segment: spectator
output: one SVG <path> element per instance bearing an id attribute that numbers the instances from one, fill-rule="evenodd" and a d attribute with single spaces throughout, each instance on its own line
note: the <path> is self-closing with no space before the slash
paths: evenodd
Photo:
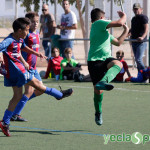
<path id="1" fill-rule="evenodd" d="M 58 48 L 54 47 L 53 49 L 52 47 L 52 56 L 49 60 L 47 70 L 44 78 L 47 79 L 49 75 L 49 73 L 53 70 L 54 73 L 57 81 L 59 79 L 60 71 L 61 69 L 60 64 L 63 59 L 64 58 L 60 56 L 60 52 Z"/>
<path id="2" fill-rule="evenodd" d="M 59 28 L 61 30 L 60 34 L 62 39 L 73 39 L 75 36 L 75 29 L 77 29 L 77 20 L 76 16 L 74 12 L 70 10 L 70 5 L 69 0 L 63 0 L 63 7 L 65 12 L 66 13 L 62 14 L 61 19 L 61 25 L 58 25 L 57 28 Z M 67 40 L 69 41 L 62 41 L 61 43 L 61 47 L 62 55 L 65 59 L 65 55 L 64 52 L 65 48 L 69 48 L 73 49 L 73 43 L 75 43 L 71 40 Z M 75 58 L 73 54 L 72 57 L 73 58 Z"/>
<path id="3" fill-rule="evenodd" d="M 137 67 L 138 71 L 145 68 L 143 61 L 144 52 L 145 52 L 147 44 L 145 43 L 147 42 L 143 42 L 141 41 L 146 40 L 149 26 L 148 23 L 148 18 L 147 16 L 142 14 L 143 13 L 143 9 L 141 7 L 139 3 L 135 3 L 133 6 L 133 11 L 135 15 L 132 19 L 131 22 L 131 30 L 130 28 L 131 37 L 132 39 L 136 39 L 139 41 L 137 42 L 132 42 L 132 46 L 135 59 L 136 63 L 137 63 Z"/>
<path id="4" fill-rule="evenodd" d="M 42 9 L 43 14 L 40 17 L 40 21 L 41 25 L 40 28 L 40 34 L 42 31 L 43 35 L 43 38 L 48 38 L 50 39 L 43 40 L 42 44 L 45 51 L 45 57 L 46 55 L 49 59 L 51 56 L 51 40 L 50 38 L 53 34 L 54 36 L 56 24 L 54 18 L 54 16 L 53 15 L 49 13 L 48 6 L 47 4 L 43 4 Z"/>
<path id="5" fill-rule="evenodd" d="M 77 61 L 72 58 L 72 49 L 70 48 L 66 48 L 64 52 L 65 53 L 65 57 L 67 58 L 65 58 L 61 61 L 61 65 L 60 78 L 61 80 L 65 79 L 63 80 L 73 80 L 75 75 L 76 77 L 78 73 L 79 75 L 79 70 L 81 70 L 81 66 Z"/>
<path id="6" fill-rule="evenodd" d="M 128 66 L 126 62 L 123 58 L 124 58 L 124 52 L 121 50 L 120 50 L 116 52 L 116 58 L 121 62 L 123 66 L 121 70 L 115 78 L 114 81 L 119 81 L 123 82 L 123 78 L 125 73 L 126 72 L 129 78 L 131 76 L 129 70 L 128 71 Z"/>
<path id="7" fill-rule="evenodd" d="M 143 69 L 138 72 L 138 76 L 136 77 L 130 77 L 125 79 L 125 82 L 136 82 L 141 83 L 142 82 L 146 82 L 146 80 L 150 78 L 150 67 L 146 67 L 148 68 Z"/>

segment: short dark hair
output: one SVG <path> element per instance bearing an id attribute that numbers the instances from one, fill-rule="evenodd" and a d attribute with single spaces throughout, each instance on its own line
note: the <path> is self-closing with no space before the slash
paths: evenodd
<path id="1" fill-rule="evenodd" d="M 116 52 L 116 55 L 121 56 L 125 57 L 124 56 L 124 52 L 121 50 L 120 50 Z"/>
<path id="2" fill-rule="evenodd" d="M 29 18 L 17 18 L 13 23 L 12 25 L 14 32 L 17 32 L 19 29 L 24 30 L 28 24 L 29 25 L 30 25 L 30 21 Z"/>
<path id="3" fill-rule="evenodd" d="M 35 17 L 39 17 L 38 13 L 36 12 L 31 12 L 33 11 L 29 12 L 24 16 L 30 19 L 33 19 Z"/>
<path id="4" fill-rule="evenodd" d="M 100 19 L 100 17 L 104 16 L 105 14 L 105 12 L 98 8 L 96 8 L 92 10 L 91 13 L 91 21 L 92 23 Z"/>
<path id="5" fill-rule="evenodd" d="M 70 5 L 70 1 L 68 0 L 63 0 L 62 3 L 65 1 L 69 1 L 68 2 Z"/>
<path id="6" fill-rule="evenodd" d="M 72 54 L 72 50 L 69 46 L 68 48 L 65 48 L 64 53 L 67 54 L 71 52 Z"/>
<path id="7" fill-rule="evenodd" d="M 54 49 L 57 49 L 59 52 L 60 54 L 60 51 L 58 47 L 53 47 L 51 51 L 51 53 L 54 53 Z"/>

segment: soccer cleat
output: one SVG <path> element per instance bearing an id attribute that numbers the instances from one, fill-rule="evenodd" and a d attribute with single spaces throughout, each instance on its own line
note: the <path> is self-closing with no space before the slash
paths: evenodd
<path id="1" fill-rule="evenodd" d="M 5 135 L 9 137 L 10 136 L 11 136 L 10 132 L 9 131 L 9 125 L 7 125 L 2 121 L 0 121 L 0 127 L 2 131 L 4 134 Z"/>
<path id="2" fill-rule="evenodd" d="M 97 125 L 102 125 L 103 122 L 102 117 L 102 113 L 98 112 L 96 112 L 95 115 L 95 121 Z"/>
<path id="3" fill-rule="evenodd" d="M 114 87 L 114 86 L 110 84 L 105 81 L 101 81 L 96 84 L 96 89 L 99 90 L 107 90 L 108 91 L 113 89 Z"/>
<path id="4" fill-rule="evenodd" d="M 73 92 L 72 88 L 66 90 L 62 90 L 60 91 L 64 94 L 63 95 L 61 98 L 57 98 L 55 99 L 60 100 L 71 95 Z"/>
<path id="5" fill-rule="evenodd" d="M 22 115 L 14 115 L 11 117 L 11 121 L 16 121 L 27 122 L 29 120 L 27 120 L 22 117 L 20 116 Z"/>

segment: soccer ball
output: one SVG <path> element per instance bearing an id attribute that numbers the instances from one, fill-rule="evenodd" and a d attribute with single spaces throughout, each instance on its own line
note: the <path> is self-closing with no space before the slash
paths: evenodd
<path id="1" fill-rule="evenodd" d="M 45 71 L 40 71 L 39 73 L 41 78 L 44 78 L 46 73 Z"/>

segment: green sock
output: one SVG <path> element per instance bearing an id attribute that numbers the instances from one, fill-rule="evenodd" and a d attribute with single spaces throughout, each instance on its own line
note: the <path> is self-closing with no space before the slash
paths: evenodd
<path id="1" fill-rule="evenodd" d="M 102 103 L 103 97 L 103 93 L 99 95 L 95 93 L 94 94 L 94 100 L 95 112 L 102 112 Z"/>
<path id="2" fill-rule="evenodd" d="M 109 83 L 110 82 L 112 81 L 121 70 L 121 68 L 117 65 L 112 66 L 109 70 L 108 70 L 104 76 L 101 81 L 105 81 Z"/>

